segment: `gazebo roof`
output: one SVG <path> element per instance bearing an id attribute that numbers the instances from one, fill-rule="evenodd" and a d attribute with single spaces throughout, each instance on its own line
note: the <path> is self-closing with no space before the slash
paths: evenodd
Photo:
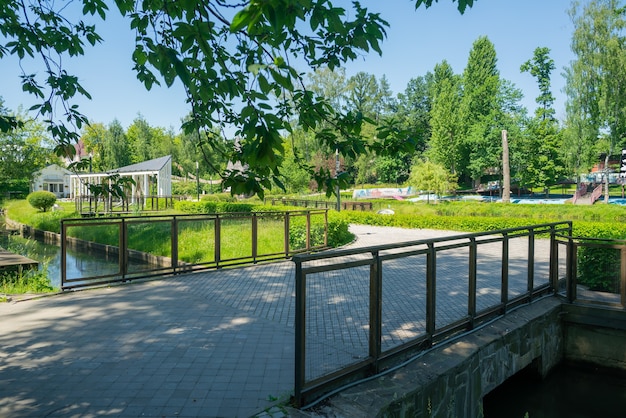
<path id="1" fill-rule="evenodd" d="M 120 173 L 147 172 L 157 172 L 161 170 L 171 159 L 171 155 L 166 156 L 162 157 L 122 167 L 108 171 L 114 173 Z"/>

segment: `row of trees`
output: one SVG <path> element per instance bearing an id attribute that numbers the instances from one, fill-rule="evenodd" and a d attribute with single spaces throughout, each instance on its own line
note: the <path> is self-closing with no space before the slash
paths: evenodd
<path id="1" fill-rule="evenodd" d="M 450 178 L 456 178 L 464 185 L 476 187 L 482 178 L 489 174 L 499 177 L 502 165 L 502 130 L 507 130 L 510 145 L 512 178 L 521 188 L 541 190 L 564 179 L 578 179 L 581 174 L 589 171 L 601 155 L 605 156 L 604 168 L 609 169 L 609 158 L 626 146 L 626 101 L 625 4 L 616 0 L 593 0 L 583 5 L 574 1 L 569 13 L 575 28 L 572 38 L 572 49 L 576 57 L 564 71 L 567 84 L 566 119 L 560 122 L 556 118 L 550 78 L 556 69 L 548 48 L 538 46 L 532 56 L 520 64 L 520 70 L 536 80 L 539 92 L 535 113 L 531 115 L 520 104 L 522 92 L 498 73 L 496 50 L 487 37 L 475 40 L 463 74 L 456 74 L 446 61 L 437 64 L 431 73 L 410 80 L 404 93 L 392 96 L 385 78 L 378 80 L 373 75 L 361 73 L 345 81 L 344 73 L 319 70 L 310 78 L 309 89 L 326 97 L 333 106 L 361 116 L 366 122 L 360 132 L 373 150 L 383 147 L 380 128 L 396 129 L 407 137 L 412 149 L 381 157 L 370 151 L 342 161 L 344 169 L 352 174 L 356 182 L 404 182 L 415 168 L 426 160 L 448 170 L 439 183 L 451 185 Z M 326 167 L 333 167 L 333 149 L 315 148 L 315 134 L 296 128 L 292 134 L 296 150 L 300 150 L 307 161 L 326 161 Z"/>
<path id="2" fill-rule="evenodd" d="M 171 154 L 173 163 L 172 170 L 173 175 L 185 177 L 189 173 L 196 174 L 196 163 L 199 162 L 199 174 L 203 177 L 219 178 L 219 173 L 223 172 L 227 164 L 223 154 L 214 153 L 204 156 L 196 145 L 196 141 L 188 135 L 176 133 L 171 129 L 151 126 L 140 114 L 128 128 L 124 128 L 118 120 L 114 120 L 107 125 L 100 123 L 92 123 L 83 129 L 80 142 L 84 147 L 84 152 L 91 157 L 91 168 L 95 171 L 102 172 Z"/>
<path id="3" fill-rule="evenodd" d="M 203 155 L 205 172 L 220 172 L 225 185 L 235 193 L 262 193 L 274 183 L 298 190 L 313 182 L 330 192 L 351 178 L 358 182 L 404 182 L 417 158 L 425 159 L 445 169 L 462 183 L 475 186 L 485 174 L 499 175 L 501 163 L 501 130 L 509 131 L 513 177 L 522 187 L 539 188 L 589 168 L 600 151 L 611 154 L 623 143 L 624 68 L 623 49 L 624 6 L 618 0 L 591 0 L 583 6 L 574 2 L 570 14 L 575 26 L 571 47 L 578 57 L 566 70 L 568 99 L 566 120 L 561 125 L 555 118 L 549 80 L 555 67 L 547 48 L 538 48 L 519 69 L 537 80 L 540 92 L 536 114 L 530 115 L 520 106 L 521 92 L 499 74 L 495 49 L 487 37 L 476 39 L 462 74 L 456 74 L 445 60 L 429 73 L 411 80 L 405 91 L 394 97 L 385 79 L 362 72 L 346 80 L 341 64 L 371 50 L 379 52 L 388 22 L 354 2 L 351 14 L 325 0 L 310 3 L 293 0 L 242 3 L 233 7 L 221 2 L 114 2 L 118 12 L 127 17 L 137 36 L 133 60 L 138 77 L 148 89 L 161 81 L 170 86 L 177 79 L 185 88 L 192 111 L 183 123 L 185 135 L 175 135 L 138 119 L 124 133 L 119 124 L 87 126 L 87 120 L 70 101 L 76 95 L 89 96 L 76 77 L 67 73 L 62 65 L 66 57 L 83 56 L 85 47 L 102 41 L 93 25 L 86 24 L 80 17 L 104 21 L 111 12 L 105 2 L 79 1 L 82 11 L 62 8 L 50 1 L 33 1 L 30 8 L 18 1 L 11 0 L 0 5 L 0 29 L 7 41 L 0 46 L 0 56 L 39 57 L 48 68 L 46 80 L 25 72 L 21 75 L 23 89 L 42 100 L 30 109 L 42 115 L 58 155 L 72 155 L 72 143 L 81 138 L 93 155 L 96 170 L 144 160 L 156 155 L 173 154 L 181 172 L 192 171 L 197 155 Z M 25 126 L 17 117 L 0 115 L 1 132 Z M 311 70 L 307 73 L 298 70 L 292 62 L 304 63 Z M 240 162 L 234 169 L 224 170 L 224 161 Z M 430 6 L 433 0 L 415 0 L 416 6 Z M 457 0 L 460 12 L 473 1 Z M 341 172 L 335 175 L 336 159 L 340 159 Z M 80 19 L 70 19 L 62 13 L 74 13 Z M 63 109 L 63 116 L 58 118 L 56 109 Z M 226 140 L 227 126 L 233 135 Z"/>
<path id="4" fill-rule="evenodd" d="M 378 79 L 373 75 L 361 72 L 347 79 L 342 71 L 319 70 L 309 76 L 307 88 L 326 98 L 333 107 L 355 115 L 364 121 L 359 133 L 367 145 L 362 153 L 342 158 L 341 167 L 357 183 L 405 183 L 416 165 L 422 168 L 420 160 L 427 160 L 446 169 L 451 176 L 447 176 L 446 184 L 452 177 L 469 186 L 477 186 L 485 174 L 499 174 L 501 165 L 501 130 L 507 129 L 511 138 L 514 173 L 518 182 L 526 188 L 543 187 L 559 180 L 566 172 L 565 160 L 561 153 L 562 134 L 552 106 L 554 99 L 550 91 L 550 75 L 555 68 L 547 48 L 537 48 L 533 57 L 521 65 L 521 71 L 528 72 L 537 79 L 541 93 L 537 99 L 538 107 L 534 117 L 530 117 L 520 103 L 523 94 L 510 82 L 500 78 L 495 48 L 488 38 L 482 37 L 475 41 L 463 74 L 456 74 L 446 60 L 436 65 L 433 71 L 410 80 L 404 92 L 394 96 L 385 77 Z M 308 131 L 295 124 L 289 137 L 295 151 L 287 160 L 293 159 L 295 168 L 298 157 L 333 172 L 335 164 L 335 150 L 315 139 L 333 126 L 322 126 L 316 131 Z M 380 127 L 402 133 L 408 146 L 396 153 L 380 156 L 373 151 L 385 147 L 385 137 L 380 137 Z M 286 172 L 288 186 L 296 184 L 304 177 L 298 170 L 291 169 Z"/>
<path id="5" fill-rule="evenodd" d="M 0 131 L 0 193 L 4 194 L 14 192 L 25 195 L 28 191 L 33 173 L 51 163 L 60 163 L 60 159 L 52 152 L 53 143 L 43 123 L 17 115 L 4 106 L 2 98 L 0 96 L 0 115 L 13 118 L 14 121 L 20 121 L 20 127 L 16 129 L 11 129 L 4 132 Z"/>

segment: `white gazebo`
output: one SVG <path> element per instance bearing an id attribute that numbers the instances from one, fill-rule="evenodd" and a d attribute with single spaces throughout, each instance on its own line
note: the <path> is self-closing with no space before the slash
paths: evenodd
<path id="1" fill-rule="evenodd" d="M 142 202 L 145 197 L 152 196 L 171 197 L 171 155 L 166 156 L 138 163 L 101 173 L 89 173 L 73 174 L 71 177 L 71 186 L 70 190 L 72 199 L 91 195 L 88 186 L 90 184 L 100 184 L 116 174 L 122 177 L 130 177 L 134 182 L 131 188 L 131 193 L 127 197 L 130 203 Z"/>

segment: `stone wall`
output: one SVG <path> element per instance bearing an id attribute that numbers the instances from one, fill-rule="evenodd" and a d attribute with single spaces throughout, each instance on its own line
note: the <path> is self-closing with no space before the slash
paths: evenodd
<path id="1" fill-rule="evenodd" d="M 563 305 L 563 319 L 565 323 L 564 341 L 565 345 L 565 361 L 576 363 L 584 362 L 602 367 L 626 371 L 626 311 L 607 310 L 591 306 Z"/>
<path id="2" fill-rule="evenodd" d="M 559 297 L 547 297 L 510 312 L 505 316 L 485 325 L 477 330 L 435 347 L 418 357 L 408 365 L 340 392 L 317 406 L 305 411 L 289 410 L 289 415 L 295 417 L 413 417 L 417 418 L 436 417 L 482 417 L 482 398 L 516 373 L 529 366 L 544 376 L 561 361 L 593 364 L 607 368 L 626 370 L 626 311 L 605 309 L 598 307 L 567 304 Z"/>
<path id="3" fill-rule="evenodd" d="M 407 365 L 383 376 L 342 391 L 328 400 L 321 406 L 305 412 L 294 410 L 292 416 L 370 417 L 482 417 L 482 398 L 512 375 L 528 366 L 536 367 L 543 376 L 563 358 L 563 331 L 560 319 L 561 301 L 555 297 L 548 297 L 511 312 L 504 317 L 492 322 L 477 330 L 430 350 Z"/>

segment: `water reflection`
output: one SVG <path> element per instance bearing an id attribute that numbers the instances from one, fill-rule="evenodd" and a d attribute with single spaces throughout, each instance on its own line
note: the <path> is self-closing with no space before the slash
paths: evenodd
<path id="1" fill-rule="evenodd" d="M 3 233 L 0 237 L 0 246 L 11 252 L 22 255 L 39 262 L 39 271 L 46 271 L 51 285 L 56 288 L 61 288 L 61 250 L 59 246 L 48 244 L 35 239 Z M 117 254 L 112 254 L 74 249 L 68 247 L 66 257 L 66 278 L 70 280 L 98 276 L 115 275 L 119 274 L 119 258 Z M 128 271 L 134 273 L 152 269 L 157 267 L 146 262 L 135 260 L 129 260 Z M 0 229 L 5 230 L 4 217 L 0 217 Z"/>
<path id="2" fill-rule="evenodd" d="M 60 247 L 53 245 L 46 244 L 34 239 L 29 239 L 16 235 L 3 235 L 0 246 L 10 251 L 38 261 L 40 270 L 46 270 L 52 286 L 59 289 L 61 285 L 61 252 Z M 67 278 L 72 279 L 117 273 L 119 269 L 117 257 L 108 257 L 104 255 L 86 253 L 68 249 L 66 258 L 67 262 Z"/>
<path id="3" fill-rule="evenodd" d="M 616 372 L 588 367 L 575 367 L 559 365 L 543 381 L 535 373 L 525 370 L 514 376 L 484 398 L 484 418 L 498 418 L 502 417 L 523 418 L 527 413 L 529 418 L 567 418 L 624 417 L 626 409 L 626 376 L 614 374 Z"/>

